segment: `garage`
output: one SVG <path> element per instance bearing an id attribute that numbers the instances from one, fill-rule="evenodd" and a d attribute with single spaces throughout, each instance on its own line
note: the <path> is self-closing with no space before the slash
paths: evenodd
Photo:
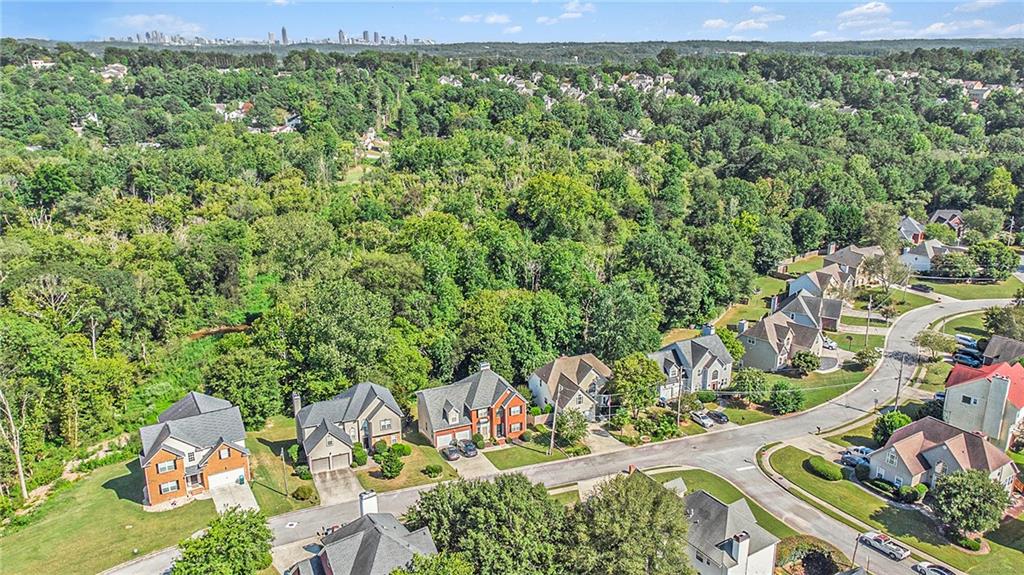
<path id="1" fill-rule="evenodd" d="M 234 483 L 238 483 L 239 478 L 244 478 L 244 471 L 241 469 L 237 469 L 229 471 L 215 474 L 208 476 L 208 485 L 210 489 Z"/>
<path id="2" fill-rule="evenodd" d="M 350 461 L 350 457 L 348 453 L 335 455 L 331 457 L 331 469 L 339 469 L 349 467 Z"/>
<path id="3" fill-rule="evenodd" d="M 466 430 L 459 431 L 455 433 L 455 437 L 456 441 L 465 439 L 466 440 L 472 440 L 472 433 L 471 429 L 464 429 Z"/>
<path id="4" fill-rule="evenodd" d="M 331 469 L 330 461 L 330 457 L 319 458 L 310 460 L 310 469 L 312 473 L 320 473 L 328 471 Z"/>

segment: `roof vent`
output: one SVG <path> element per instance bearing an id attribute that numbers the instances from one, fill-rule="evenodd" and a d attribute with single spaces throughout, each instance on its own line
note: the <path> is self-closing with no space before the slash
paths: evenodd
<path id="1" fill-rule="evenodd" d="M 486 361 L 483 361 L 479 363 L 479 367 L 480 371 L 488 371 L 492 368 L 490 363 Z"/>

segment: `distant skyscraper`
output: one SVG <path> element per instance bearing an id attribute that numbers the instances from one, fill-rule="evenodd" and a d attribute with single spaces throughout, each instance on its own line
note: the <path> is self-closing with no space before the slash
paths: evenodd
<path id="1" fill-rule="evenodd" d="M 268 32 L 268 44 L 274 44 L 274 32 L 270 31 L 272 32 Z"/>
<path id="2" fill-rule="evenodd" d="M 339 29 L 338 34 L 338 42 L 341 44 L 345 43 L 345 34 L 343 30 Z"/>
<path id="3" fill-rule="evenodd" d="M 375 44 L 379 44 L 380 42 L 380 36 L 379 32 L 374 32 L 373 37 L 373 43 Z"/>
<path id="4" fill-rule="evenodd" d="M 285 27 L 282 27 L 281 32 L 281 39 L 282 45 L 287 45 L 288 43 L 288 39 L 287 32 Z"/>
<path id="5" fill-rule="evenodd" d="M 364 30 L 362 34 L 364 43 L 365 42 L 368 43 L 370 38 L 369 36 L 369 32 L 366 30 Z"/>
<path id="6" fill-rule="evenodd" d="M 405 33 L 403 36 L 403 44 L 408 44 L 408 37 Z"/>

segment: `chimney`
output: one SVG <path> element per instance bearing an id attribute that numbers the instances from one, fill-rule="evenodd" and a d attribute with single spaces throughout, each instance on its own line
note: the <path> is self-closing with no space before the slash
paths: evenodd
<path id="1" fill-rule="evenodd" d="M 371 490 L 370 490 L 359 493 L 359 508 L 361 517 L 370 514 L 378 513 L 378 504 L 376 491 Z"/>
<path id="2" fill-rule="evenodd" d="M 701 332 L 701 336 L 715 335 L 715 329 L 713 325 L 709 323 L 702 325 Z"/>
<path id="3" fill-rule="evenodd" d="M 778 295 L 772 295 L 769 300 L 769 308 L 770 312 L 774 313 L 777 309 L 779 299 Z"/>
<path id="4" fill-rule="evenodd" d="M 292 398 L 293 416 L 297 416 L 302 407 L 302 403 L 301 396 L 297 391 L 292 391 Z"/>
<path id="5" fill-rule="evenodd" d="M 996 373 L 991 376 L 987 401 L 985 401 L 981 430 L 986 435 L 997 440 L 997 444 L 1005 444 L 1008 440 L 1009 430 L 1005 429 L 1003 423 L 1004 412 L 1011 385 L 1010 379 L 1004 375 Z"/>
<path id="6" fill-rule="evenodd" d="M 737 323 L 737 330 L 739 334 L 740 334 L 744 333 L 747 329 L 747 325 L 748 323 L 746 319 L 740 319 Z"/>
<path id="7" fill-rule="evenodd" d="M 745 530 L 732 537 L 729 553 L 736 562 L 741 565 L 745 564 L 749 553 L 750 539 L 749 535 Z"/>
<path id="8" fill-rule="evenodd" d="M 489 362 L 485 361 L 481 361 L 479 364 L 479 370 L 482 371 L 488 371 L 491 369 L 491 365 Z"/>

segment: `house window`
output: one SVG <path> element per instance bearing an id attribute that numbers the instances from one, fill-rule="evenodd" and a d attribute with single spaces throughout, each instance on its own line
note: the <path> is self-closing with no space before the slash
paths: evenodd
<path id="1" fill-rule="evenodd" d="M 521 412 L 521 407 L 519 406 L 514 406 L 509 409 L 509 415 L 512 416 L 519 415 Z"/>
<path id="2" fill-rule="evenodd" d="M 392 429 L 392 420 L 390 419 L 385 419 L 380 421 L 380 429 L 383 431 Z"/>
<path id="3" fill-rule="evenodd" d="M 963 395 L 961 398 L 961 402 L 964 404 L 971 405 L 977 405 L 978 401 L 978 399 L 967 395 Z"/>
<path id="4" fill-rule="evenodd" d="M 487 410 L 488 409 L 485 408 L 477 410 L 477 416 L 480 417 L 486 417 L 487 415 Z"/>
<path id="5" fill-rule="evenodd" d="M 449 413 L 449 423 L 458 423 L 459 421 L 459 415 L 457 411 L 453 410 Z"/>
<path id="6" fill-rule="evenodd" d="M 889 465 L 896 465 L 897 457 L 895 451 L 889 451 L 886 455 L 886 463 Z"/>
<path id="7" fill-rule="evenodd" d="M 719 378 L 719 372 L 717 369 L 712 372 L 711 380 L 718 380 Z"/>
<path id="8" fill-rule="evenodd" d="M 326 445 L 329 447 L 333 446 L 333 440 L 328 440 Z"/>
<path id="9" fill-rule="evenodd" d="M 522 423 L 514 423 L 512 424 L 511 425 L 511 432 L 517 432 L 521 431 L 522 427 Z"/>
<path id="10" fill-rule="evenodd" d="M 160 494 L 165 494 L 174 492 L 178 491 L 179 487 L 178 481 L 171 481 L 164 483 L 160 484 L 159 488 Z"/>
<path id="11" fill-rule="evenodd" d="M 581 394 L 577 394 L 575 400 L 575 402 L 577 406 L 581 406 L 583 403 L 583 397 Z"/>
<path id="12" fill-rule="evenodd" d="M 187 459 L 188 463 L 194 463 L 195 459 L 195 453 L 190 451 L 187 455 Z"/>
<path id="13" fill-rule="evenodd" d="M 226 448 L 221 448 L 219 451 L 219 458 L 223 460 L 229 458 L 230 454 L 230 452 L 229 448 L 224 447 Z"/>
<path id="14" fill-rule="evenodd" d="M 172 460 L 158 463 L 157 468 L 157 473 L 166 473 L 175 469 L 176 469 L 176 460 Z"/>

